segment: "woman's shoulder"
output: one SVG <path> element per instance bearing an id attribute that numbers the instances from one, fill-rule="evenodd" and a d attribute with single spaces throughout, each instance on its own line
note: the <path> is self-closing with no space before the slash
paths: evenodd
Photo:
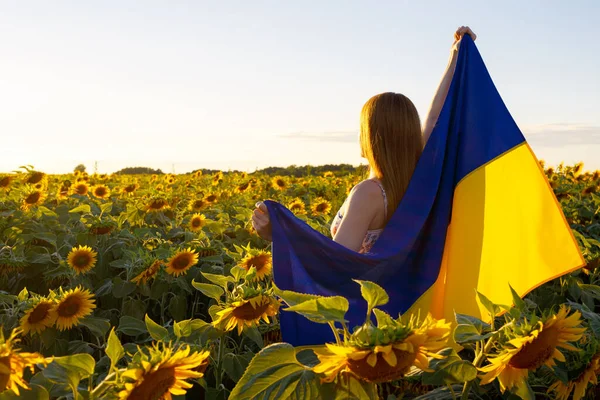
<path id="1" fill-rule="evenodd" d="M 353 187 L 350 192 L 349 197 L 358 198 L 365 200 L 371 200 L 382 196 L 382 189 L 379 182 L 373 178 L 369 178 L 371 179 L 366 179 L 360 182 Z"/>

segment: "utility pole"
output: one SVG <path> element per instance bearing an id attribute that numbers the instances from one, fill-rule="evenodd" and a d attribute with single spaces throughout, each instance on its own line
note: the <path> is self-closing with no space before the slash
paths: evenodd
<path id="1" fill-rule="evenodd" d="M 99 162 L 95 161 L 94 166 L 94 174 L 97 174 L 98 170 L 98 163 Z"/>

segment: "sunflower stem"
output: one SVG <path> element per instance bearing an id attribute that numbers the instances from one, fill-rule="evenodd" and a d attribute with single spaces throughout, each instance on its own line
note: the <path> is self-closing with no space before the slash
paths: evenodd
<path id="1" fill-rule="evenodd" d="M 219 340 L 219 346 L 217 360 L 217 368 L 215 369 L 216 373 L 215 380 L 216 378 L 216 387 L 218 390 L 221 386 L 222 380 L 222 367 L 223 355 L 225 348 L 225 343 L 224 336 L 222 336 Z"/>
<path id="2" fill-rule="evenodd" d="M 328 322 L 328 323 L 332 330 L 334 334 L 336 339 L 336 343 L 339 345 L 341 345 L 341 339 L 337 330 L 335 326 L 335 323 L 331 321 Z"/>
<path id="3" fill-rule="evenodd" d="M 490 337 L 481 351 L 477 354 L 475 360 L 474 358 L 473 364 L 477 369 L 495 342 L 496 337 L 498 332 Z M 475 380 L 470 380 L 472 381 L 465 382 L 463 388 L 461 400 L 466 400 L 469 398 L 468 396 L 472 386 Z"/>

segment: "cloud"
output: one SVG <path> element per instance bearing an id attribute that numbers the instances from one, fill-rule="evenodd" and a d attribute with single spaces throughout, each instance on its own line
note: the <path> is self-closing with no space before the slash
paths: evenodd
<path id="1" fill-rule="evenodd" d="M 554 123 L 550 124 L 544 124 L 523 126 L 522 130 L 528 142 L 539 146 L 548 147 L 560 147 L 568 145 L 596 145 L 600 144 L 600 126 L 584 124 L 564 123 Z"/>
<path id="2" fill-rule="evenodd" d="M 295 132 L 283 134 L 278 135 L 278 137 L 288 139 L 297 139 L 314 141 L 329 142 L 358 143 L 358 131 L 334 131 L 314 132 L 310 132 L 298 131 L 300 132 Z"/>

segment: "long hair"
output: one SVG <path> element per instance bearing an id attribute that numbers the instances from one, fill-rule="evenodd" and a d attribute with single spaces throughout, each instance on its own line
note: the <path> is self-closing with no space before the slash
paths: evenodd
<path id="1" fill-rule="evenodd" d="M 423 149 L 423 140 L 419 115 L 413 103 L 405 96 L 398 93 L 387 92 L 373 96 L 367 101 L 362 109 L 360 123 L 360 145 L 362 154 L 368 161 L 370 169 L 382 183 L 388 197 L 387 223 L 393 214 L 405 193 L 412 175 Z"/>

